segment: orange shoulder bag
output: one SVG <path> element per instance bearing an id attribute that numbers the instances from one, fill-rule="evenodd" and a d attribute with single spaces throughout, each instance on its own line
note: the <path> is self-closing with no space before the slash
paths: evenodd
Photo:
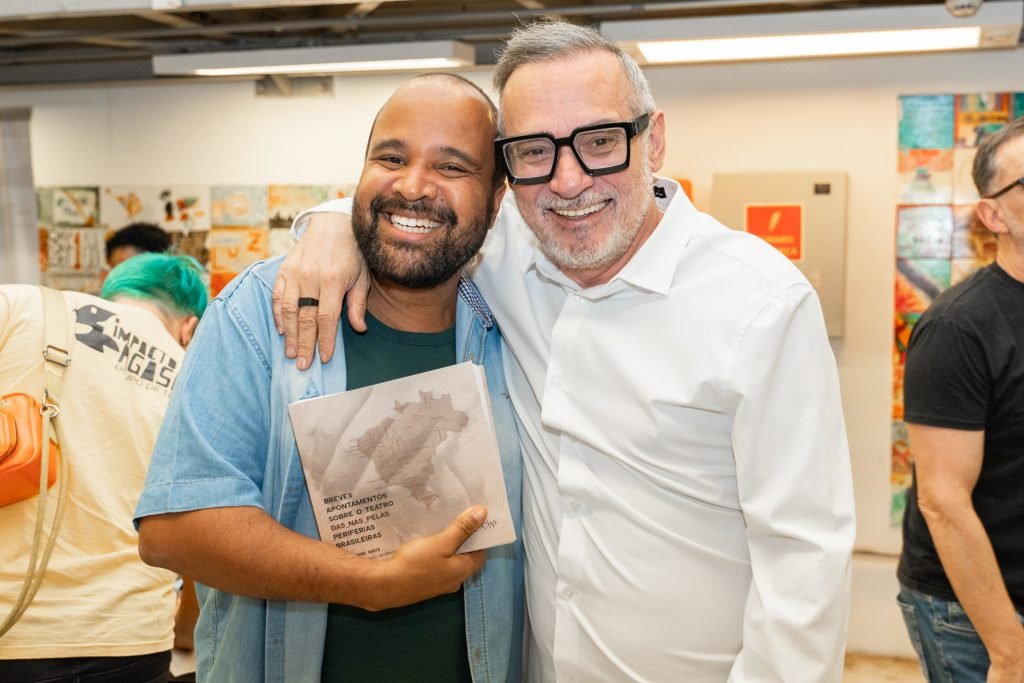
<path id="1" fill-rule="evenodd" d="M 28 566 L 21 590 L 11 611 L 0 626 L 0 636 L 7 632 L 21 616 L 34 597 L 42 581 L 56 538 L 66 502 L 68 489 L 68 461 L 60 453 L 58 434 L 59 397 L 64 371 L 70 363 L 69 340 L 63 293 L 41 286 L 45 308 L 43 341 L 44 379 L 42 402 L 22 392 L 0 396 L 0 506 L 16 503 L 38 494 L 37 516 Z M 57 481 L 58 461 L 60 470 L 56 511 L 45 546 L 40 554 L 49 488 Z"/>

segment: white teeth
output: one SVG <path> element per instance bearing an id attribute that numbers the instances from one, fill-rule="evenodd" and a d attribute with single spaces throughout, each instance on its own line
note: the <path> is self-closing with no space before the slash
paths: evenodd
<path id="1" fill-rule="evenodd" d="M 597 204 L 577 210 L 557 209 L 551 209 L 558 215 L 565 217 L 575 218 L 585 216 L 598 211 L 606 206 L 610 200 L 606 200 Z"/>
<path id="2" fill-rule="evenodd" d="M 389 217 L 390 222 L 396 227 L 405 232 L 421 234 L 425 234 L 441 226 L 441 223 L 420 218 L 413 218 L 391 214 Z"/>

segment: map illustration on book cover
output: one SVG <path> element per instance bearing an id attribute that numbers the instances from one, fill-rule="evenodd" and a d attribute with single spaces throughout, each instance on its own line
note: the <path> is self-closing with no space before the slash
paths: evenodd
<path id="1" fill-rule="evenodd" d="M 483 369 L 468 362 L 349 391 L 302 400 L 289 404 L 289 413 L 321 539 L 359 556 L 387 558 L 405 541 L 440 532 L 470 505 L 483 504 L 488 510 L 488 519 L 458 550 L 465 553 L 515 541 Z"/>

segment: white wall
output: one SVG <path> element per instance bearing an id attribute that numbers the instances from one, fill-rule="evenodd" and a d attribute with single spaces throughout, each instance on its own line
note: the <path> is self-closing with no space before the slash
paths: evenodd
<path id="1" fill-rule="evenodd" d="M 899 532 L 888 526 L 894 216 L 898 94 L 1024 90 L 1019 53 L 1001 52 L 651 69 L 647 71 L 658 103 L 667 113 L 669 151 L 663 173 L 693 179 L 697 207 L 709 207 L 712 173 L 835 169 L 849 174 L 846 336 L 833 344 L 839 366 L 857 490 L 858 548 L 891 556 L 899 551 Z M 186 183 L 207 184 L 320 183 L 353 181 L 358 178 L 366 135 L 376 109 L 404 76 L 338 77 L 333 99 L 256 99 L 252 83 L 141 86 L 0 92 L 0 106 L 32 105 L 33 166 L 37 185 Z M 851 649 L 909 654 L 892 600 L 895 589 L 892 558 L 858 558 Z M 486 88 L 490 72 L 478 70 L 467 75 Z"/>

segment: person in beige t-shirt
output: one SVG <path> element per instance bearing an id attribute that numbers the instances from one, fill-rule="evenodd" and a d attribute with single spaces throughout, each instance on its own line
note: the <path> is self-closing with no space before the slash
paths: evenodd
<path id="1" fill-rule="evenodd" d="M 104 285 L 102 298 L 76 292 L 64 292 L 71 361 L 63 377 L 60 418 L 62 455 L 69 463 L 68 500 L 53 552 L 37 595 L 16 624 L 0 638 L 0 681 L 64 680 L 64 676 L 99 676 L 89 681 L 166 681 L 175 632 L 175 574 L 145 565 L 140 559 L 131 516 L 141 491 L 156 435 L 184 356 L 208 297 L 200 265 L 191 257 L 143 253 L 113 268 Z M 41 396 L 44 370 L 41 354 L 44 316 L 41 289 L 27 285 L 0 285 L 0 394 L 19 392 Z M 5 618 L 21 588 L 33 538 L 38 498 L 34 497 L 0 508 L 0 619 Z M 182 623 L 179 636 L 190 641 L 192 624 Z"/>

